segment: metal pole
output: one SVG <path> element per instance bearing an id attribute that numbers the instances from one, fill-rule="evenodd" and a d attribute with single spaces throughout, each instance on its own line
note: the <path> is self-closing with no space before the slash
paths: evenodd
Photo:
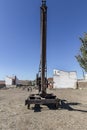
<path id="1" fill-rule="evenodd" d="M 46 40 L 47 26 L 47 11 L 46 0 L 42 0 L 42 6 L 40 7 L 41 13 L 41 89 L 42 95 L 45 95 L 46 93 Z"/>

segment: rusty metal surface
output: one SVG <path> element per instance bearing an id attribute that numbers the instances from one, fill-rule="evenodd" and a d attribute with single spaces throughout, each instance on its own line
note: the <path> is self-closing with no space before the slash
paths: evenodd
<path id="1" fill-rule="evenodd" d="M 29 109 L 30 105 L 31 104 L 40 104 L 38 105 L 44 104 L 42 105 L 54 104 L 55 107 L 58 108 L 59 102 L 60 100 L 58 98 L 57 99 L 55 95 L 51 94 L 47 94 L 46 89 L 48 85 L 47 76 L 47 72 L 46 57 L 46 46 L 47 30 L 47 11 L 46 0 L 42 0 L 42 4 L 40 8 L 40 22 L 41 22 L 40 24 L 41 28 L 40 26 L 41 30 L 41 51 L 40 62 L 39 71 L 36 77 L 36 85 L 37 83 L 39 93 L 37 94 L 33 94 L 28 97 L 25 101 L 25 105 L 27 105 Z"/>
<path id="2" fill-rule="evenodd" d="M 46 78 L 47 74 L 46 57 L 46 42 L 47 28 L 47 11 L 46 0 L 42 0 L 42 4 L 40 8 L 40 19 L 41 25 L 40 23 L 41 27 L 40 26 L 41 30 L 41 52 L 40 67 L 40 73 L 41 81 L 40 88 L 41 86 L 40 90 L 43 95 L 47 94 L 46 93 L 46 89 L 47 85 L 46 79 L 47 77 Z"/>
<path id="3" fill-rule="evenodd" d="M 43 104 L 47 105 L 45 104 L 52 104 L 50 103 L 55 104 L 59 102 L 59 100 L 57 99 L 27 99 L 26 101 L 26 105 L 29 104 L 41 104 L 39 105 Z"/>

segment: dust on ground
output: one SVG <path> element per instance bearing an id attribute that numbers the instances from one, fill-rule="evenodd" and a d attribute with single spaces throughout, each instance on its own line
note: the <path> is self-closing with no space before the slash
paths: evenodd
<path id="1" fill-rule="evenodd" d="M 0 91 L 0 130 L 87 130 L 87 89 L 81 89 L 83 90 L 75 89 L 77 90 L 69 89 L 63 89 L 49 90 L 49 92 L 56 94 L 57 97 L 61 99 L 61 105 L 59 109 L 57 110 L 51 110 L 46 106 L 41 106 L 41 111 L 39 112 L 34 112 L 34 107 L 32 104 L 30 109 L 29 111 L 25 105 L 25 100 L 29 95 L 30 91 L 29 93 L 25 88 L 25 90 L 17 88 L 13 88 L 15 89 L 1 90 Z M 32 94 L 33 93 L 36 93 L 37 90 L 33 90 Z"/>

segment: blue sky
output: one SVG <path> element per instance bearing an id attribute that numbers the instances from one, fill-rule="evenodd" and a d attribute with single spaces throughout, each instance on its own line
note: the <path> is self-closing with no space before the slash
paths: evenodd
<path id="1" fill-rule="evenodd" d="M 16 75 L 20 79 L 35 79 L 36 73 L 38 72 L 40 57 L 40 12 L 41 0 L 0 0 L 0 79 L 4 79 L 6 75 Z M 84 32 L 87 32 L 87 0 L 47 0 L 48 11 L 47 26 L 47 59 L 48 77 L 53 75 L 53 69 L 56 69 L 68 71 L 77 71 L 78 77 L 79 78 L 83 77 L 82 76 L 82 70 L 75 58 L 75 55 L 79 52 L 79 48 L 81 44 L 79 38 L 83 36 Z"/>

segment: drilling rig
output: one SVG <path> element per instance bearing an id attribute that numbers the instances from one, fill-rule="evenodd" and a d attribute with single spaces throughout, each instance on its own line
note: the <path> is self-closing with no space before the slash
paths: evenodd
<path id="1" fill-rule="evenodd" d="M 36 83 L 38 87 L 38 94 L 31 94 L 25 101 L 25 105 L 27 105 L 28 109 L 30 108 L 30 104 L 41 105 L 45 105 L 52 104 L 56 107 L 54 108 L 58 108 L 59 104 L 59 100 L 60 101 L 56 96 L 57 95 L 49 94 L 46 92 L 48 86 L 47 73 L 46 57 L 46 47 L 47 31 L 47 11 L 46 0 L 42 0 L 42 4 L 40 8 L 40 22 L 41 22 L 40 24 L 41 28 L 40 26 L 41 32 L 40 30 L 41 34 L 41 51 L 40 62 L 39 69 L 38 73 L 36 77 Z"/>

